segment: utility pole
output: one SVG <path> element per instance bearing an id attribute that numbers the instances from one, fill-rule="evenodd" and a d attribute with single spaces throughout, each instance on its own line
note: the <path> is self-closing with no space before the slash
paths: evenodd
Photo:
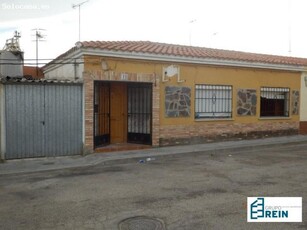
<path id="1" fill-rule="evenodd" d="M 43 33 L 41 32 L 46 30 L 37 28 L 32 30 L 36 31 L 35 32 L 35 40 L 34 40 L 36 43 L 36 76 L 38 79 L 38 45 L 39 41 L 46 41 L 44 40 L 43 40 L 45 35 L 41 34 Z"/>
<path id="2" fill-rule="evenodd" d="M 82 5 L 89 1 L 89 0 L 82 2 L 78 4 L 73 4 L 72 7 L 74 9 L 78 7 L 79 13 L 79 40 L 77 41 L 81 41 L 81 13 L 80 9 Z"/>

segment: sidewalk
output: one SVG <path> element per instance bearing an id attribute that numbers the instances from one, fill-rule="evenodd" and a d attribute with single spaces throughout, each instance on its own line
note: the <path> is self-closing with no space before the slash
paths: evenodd
<path id="1" fill-rule="evenodd" d="M 25 159 L 10 160 L 0 164 L 0 175 L 5 175 L 19 173 L 24 173 L 44 171 L 79 167 L 92 166 L 103 162 L 135 158 L 144 160 L 149 157 L 156 157 L 167 155 L 184 153 L 201 152 L 229 149 L 250 148 L 260 146 L 270 146 L 303 142 L 307 142 L 307 136 L 299 135 L 294 136 L 276 137 L 272 138 L 249 140 L 232 141 L 211 143 L 192 145 L 165 147 L 128 151 L 104 153 L 97 153 L 84 156 L 76 156 L 54 157 L 45 158 Z"/>

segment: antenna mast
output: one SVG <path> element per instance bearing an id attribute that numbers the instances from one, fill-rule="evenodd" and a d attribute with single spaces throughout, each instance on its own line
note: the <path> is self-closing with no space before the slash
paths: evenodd
<path id="1" fill-rule="evenodd" d="M 191 47 L 192 43 L 192 25 L 195 21 L 196 23 L 196 19 L 192 19 L 194 20 L 189 21 L 190 26 L 189 37 L 189 44 Z"/>
<path id="2" fill-rule="evenodd" d="M 35 40 L 34 40 L 36 43 L 36 77 L 38 77 L 38 43 L 41 41 L 46 41 L 42 39 L 44 39 L 45 35 L 41 34 L 43 33 L 41 32 L 46 30 L 38 28 L 32 30 L 36 31 L 35 32 Z"/>
<path id="3" fill-rule="evenodd" d="M 82 40 L 81 39 L 81 16 L 80 12 L 81 13 L 80 9 L 82 5 L 89 1 L 90 0 L 87 0 L 78 4 L 73 4 L 72 7 L 74 9 L 78 7 L 79 13 L 79 39 L 78 41 Z"/>

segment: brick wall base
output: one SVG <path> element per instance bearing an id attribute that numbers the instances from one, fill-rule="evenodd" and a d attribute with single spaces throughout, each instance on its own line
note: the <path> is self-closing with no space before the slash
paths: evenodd
<path id="1" fill-rule="evenodd" d="M 258 124 L 260 123 L 252 124 L 241 124 L 237 123 L 233 124 L 206 124 L 191 126 L 165 126 L 160 128 L 160 137 L 159 142 L 160 146 L 182 145 L 206 143 L 210 142 L 225 141 L 233 140 L 252 139 L 260 138 L 281 136 L 292 135 L 297 135 L 299 132 L 299 122 L 271 122 L 273 123 Z"/>
<path id="2" fill-rule="evenodd" d="M 307 121 L 301 121 L 300 123 L 299 132 L 301 135 L 307 135 Z"/>

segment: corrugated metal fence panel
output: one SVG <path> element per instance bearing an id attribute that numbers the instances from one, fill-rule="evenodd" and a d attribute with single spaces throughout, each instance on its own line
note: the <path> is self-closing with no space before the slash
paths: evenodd
<path id="1" fill-rule="evenodd" d="M 81 154 L 83 149 L 82 138 L 82 85 L 76 85 L 39 84 L 10 84 L 5 86 L 6 110 L 6 159 L 25 158 L 32 157 L 51 156 L 74 155 Z"/>
<path id="2" fill-rule="evenodd" d="M 43 95 L 43 88 L 39 85 L 5 85 L 6 121 L 6 159 L 22 158 L 29 157 L 36 157 L 43 156 L 43 145 L 44 147 L 43 138 L 44 128 L 42 122 L 44 119 L 44 114 L 43 107 L 44 103 L 42 95 Z"/>
<path id="3" fill-rule="evenodd" d="M 82 85 L 46 85 L 45 94 L 46 101 L 45 106 L 46 115 L 45 124 L 46 131 L 45 136 L 45 151 L 47 156 L 73 155 L 77 155 L 82 153 L 83 146 L 82 141 Z"/>

